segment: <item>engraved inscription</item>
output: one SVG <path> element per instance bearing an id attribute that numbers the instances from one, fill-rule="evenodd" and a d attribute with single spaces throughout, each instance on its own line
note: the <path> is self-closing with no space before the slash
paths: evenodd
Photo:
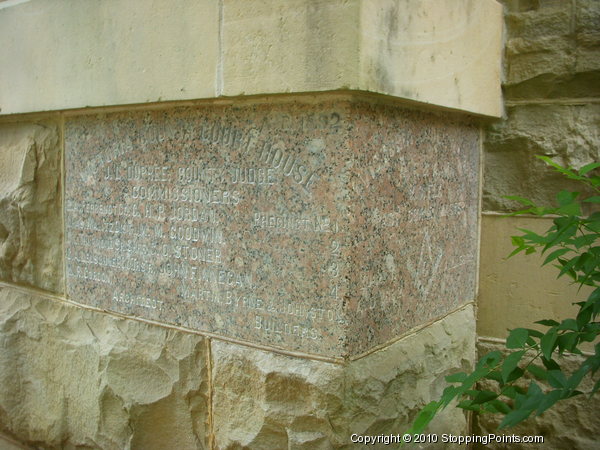
<path id="1" fill-rule="evenodd" d="M 446 313 L 473 297 L 476 248 L 478 133 L 475 127 L 436 116 L 344 100 L 321 104 L 215 106 L 68 118 L 65 129 L 65 210 L 67 295 L 76 301 L 104 309 L 198 330 L 219 336 L 292 350 L 340 357 L 357 354 Z"/>

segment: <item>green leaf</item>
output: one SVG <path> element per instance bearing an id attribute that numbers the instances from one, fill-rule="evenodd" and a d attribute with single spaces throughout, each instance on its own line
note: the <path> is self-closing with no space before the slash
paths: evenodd
<path id="1" fill-rule="evenodd" d="M 546 156 L 540 155 L 535 155 L 535 157 L 543 161 L 548 165 L 549 165 L 558 171 L 565 174 L 575 174 L 570 169 L 564 168 L 550 158 Z"/>
<path id="2" fill-rule="evenodd" d="M 572 192 L 564 190 L 561 190 L 557 195 L 557 200 L 559 204 L 561 207 L 573 204 L 576 198 L 579 194 L 578 192 Z"/>
<path id="3" fill-rule="evenodd" d="M 500 424 L 498 428 L 500 429 L 513 426 L 527 419 L 533 411 L 531 410 L 526 410 L 521 409 L 512 411 L 506 415 Z"/>
<path id="4" fill-rule="evenodd" d="M 491 367 L 495 366 L 501 361 L 502 357 L 502 355 L 500 351 L 493 351 L 481 357 L 477 365 L 477 367 L 482 367 L 487 366 Z"/>
<path id="5" fill-rule="evenodd" d="M 521 248 L 523 248 L 525 247 L 525 243 L 523 238 L 520 236 L 511 236 L 511 239 L 513 246 Z"/>
<path id="6" fill-rule="evenodd" d="M 498 394 L 494 392 L 490 391 L 482 390 L 477 393 L 473 400 L 473 404 L 481 404 L 497 398 Z"/>
<path id="7" fill-rule="evenodd" d="M 454 398 L 458 396 L 462 393 L 460 389 L 456 387 L 452 386 L 447 386 L 444 390 L 439 402 L 441 406 L 447 406 Z"/>
<path id="8" fill-rule="evenodd" d="M 544 357 L 542 357 L 542 362 L 546 368 L 546 369 L 551 370 L 560 370 L 560 366 L 552 359 L 547 359 Z"/>
<path id="9" fill-rule="evenodd" d="M 585 305 L 584 303 L 584 305 L 580 310 L 576 317 L 576 320 L 578 328 L 581 329 L 590 322 L 592 317 L 593 309 L 590 305 Z"/>
<path id="10" fill-rule="evenodd" d="M 509 254 L 507 258 L 510 258 L 521 252 L 527 248 L 524 247 L 518 247 Z"/>
<path id="11" fill-rule="evenodd" d="M 515 370 L 522 357 L 526 353 L 525 349 L 520 351 L 514 352 L 508 355 L 505 360 L 502 366 L 502 370 L 501 370 L 503 382 L 507 382 L 511 373 Z"/>
<path id="12" fill-rule="evenodd" d="M 599 167 L 600 167 L 600 162 L 596 162 L 592 163 L 585 165 L 579 169 L 578 173 L 580 174 L 578 175 L 584 175 L 593 170 Z"/>
<path id="13" fill-rule="evenodd" d="M 540 338 L 545 334 L 535 329 L 527 329 L 528 333 L 529 333 L 530 337 Z"/>
<path id="14" fill-rule="evenodd" d="M 560 336 L 557 341 L 560 355 L 565 351 L 567 351 L 575 353 L 577 343 L 578 343 L 579 334 L 576 332 L 569 332 L 571 333 L 566 333 Z"/>
<path id="15" fill-rule="evenodd" d="M 553 390 L 545 395 L 538 405 L 536 415 L 537 416 L 541 415 L 545 411 L 552 406 L 563 397 L 563 390 Z"/>
<path id="16" fill-rule="evenodd" d="M 557 345 L 557 334 L 556 330 L 552 329 L 541 338 L 540 346 L 544 356 L 548 360 L 552 360 L 552 354 Z"/>
<path id="17" fill-rule="evenodd" d="M 566 273 L 570 274 L 572 278 L 576 279 L 576 275 L 573 269 L 573 268 L 577 263 L 579 259 L 579 257 L 575 257 L 568 261 L 558 258 L 558 260 L 562 266 L 559 273 L 558 278 L 565 274 Z"/>
<path id="18" fill-rule="evenodd" d="M 590 367 L 584 364 L 575 372 L 570 376 L 566 382 L 566 387 L 571 390 L 573 390 L 578 387 L 582 380 L 585 375 L 590 371 Z"/>
<path id="19" fill-rule="evenodd" d="M 577 237 L 573 240 L 572 244 L 578 249 L 589 246 L 595 242 L 597 238 L 597 236 L 592 234 L 585 234 Z"/>
<path id="20" fill-rule="evenodd" d="M 461 383 L 467 378 L 467 374 L 463 372 L 453 374 L 445 377 L 446 382 L 451 383 Z"/>
<path id="21" fill-rule="evenodd" d="M 416 418 L 411 428 L 407 433 L 414 434 L 421 433 L 425 428 L 431 421 L 435 415 L 439 407 L 438 402 L 432 401 L 425 406 L 419 413 Z"/>
<path id="22" fill-rule="evenodd" d="M 528 371 L 537 378 L 542 380 L 546 380 L 547 378 L 547 371 L 538 366 L 531 364 L 527 367 L 527 371 Z"/>
<path id="23" fill-rule="evenodd" d="M 497 400 L 490 400 L 489 405 L 493 407 L 498 413 L 507 414 L 511 412 L 511 408 L 504 402 L 500 400 L 496 399 Z"/>
<path id="24" fill-rule="evenodd" d="M 562 321 L 562 322 L 557 328 L 557 330 L 567 330 L 578 331 L 579 329 L 576 320 L 574 319 L 569 318 Z"/>
<path id="25" fill-rule="evenodd" d="M 576 203 L 571 203 L 569 204 L 561 207 L 556 210 L 557 215 L 558 214 L 562 214 L 572 216 L 578 216 L 582 215 L 580 205 Z"/>
<path id="26" fill-rule="evenodd" d="M 503 196 L 503 198 L 505 198 L 509 200 L 515 201 L 524 205 L 529 206 L 535 206 L 534 202 L 528 199 L 523 198 L 518 196 Z"/>
<path id="27" fill-rule="evenodd" d="M 543 266 L 549 263 L 568 252 L 572 251 L 571 249 L 567 248 L 562 248 L 557 250 L 556 250 L 548 255 L 544 261 L 542 265 Z"/>
<path id="28" fill-rule="evenodd" d="M 525 345 L 529 336 L 528 330 L 523 328 L 517 328 L 510 331 L 509 335 L 506 342 L 506 347 L 510 349 L 523 348 Z"/>
<path id="29" fill-rule="evenodd" d="M 457 408 L 458 407 L 462 409 L 474 411 L 479 412 L 481 408 L 480 405 L 476 405 L 470 400 L 463 400 L 457 404 Z"/>
<path id="30" fill-rule="evenodd" d="M 583 202 L 594 203 L 600 203 L 600 196 L 592 196 L 583 200 Z"/>
<path id="31" fill-rule="evenodd" d="M 555 326 L 559 325 L 559 322 L 549 319 L 543 319 L 545 320 L 540 320 L 533 323 L 541 324 L 542 325 L 552 327 L 550 326 Z"/>
<path id="32" fill-rule="evenodd" d="M 567 380 L 563 372 L 559 370 L 551 370 L 547 372 L 547 380 L 550 385 L 555 388 L 565 388 L 567 384 Z"/>
<path id="33" fill-rule="evenodd" d="M 503 395 L 509 398 L 514 399 L 518 396 L 516 395 L 521 395 L 525 393 L 526 392 L 524 389 L 517 386 L 510 385 L 505 387 L 501 390 L 501 395 Z"/>

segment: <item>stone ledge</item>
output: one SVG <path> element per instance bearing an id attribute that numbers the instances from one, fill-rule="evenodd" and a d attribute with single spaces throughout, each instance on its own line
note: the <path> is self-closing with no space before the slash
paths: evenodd
<path id="1" fill-rule="evenodd" d="M 380 93 L 397 98 L 493 117 L 501 116 L 500 68 L 502 7 L 495 0 L 481 0 L 475 3 L 464 0 L 425 1 L 405 0 L 333 0 L 328 2 L 259 0 L 238 0 L 225 2 L 184 0 L 175 7 L 167 1 L 155 1 L 152 8 L 144 8 L 141 0 L 89 5 L 71 0 L 31 0 L 24 3 L 6 2 L 0 9 L 0 39 L 10 44 L 0 49 L 0 64 L 11 68 L 0 75 L 0 114 L 11 114 L 100 106 L 231 96 L 352 89 Z M 472 52 L 472 42 L 478 42 L 478 51 Z"/>

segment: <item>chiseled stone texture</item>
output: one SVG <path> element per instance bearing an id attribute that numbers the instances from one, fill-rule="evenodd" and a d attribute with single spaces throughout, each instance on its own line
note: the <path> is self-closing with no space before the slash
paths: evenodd
<path id="1" fill-rule="evenodd" d="M 536 418 L 530 418 L 518 425 L 509 429 L 497 431 L 501 416 L 489 414 L 474 416 L 474 433 L 481 435 L 491 433 L 495 434 L 536 435 L 544 436 L 543 448 L 555 450 L 569 449 L 578 450 L 596 449 L 600 438 L 600 417 L 597 396 L 592 398 L 587 395 L 581 395 L 559 402 Z M 568 372 L 573 372 L 579 367 L 582 357 L 574 355 L 561 357 L 560 361 L 561 367 Z M 484 447 L 477 446 L 474 448 L 511 449 L 531 449 L 533 444 L 512 444 L 490 444 Z M 501 350 L 505 347 L 500 344 L 485 342 L 481 342 L 476 346 L 480 356 L 495 350 Z M 593 380 L 587 377 L 579 387 L 584 392 L 590 392 L 594 384 Z"/>
<path id="2" fill-rule="evenodd" d="M 352 433 L 373 435 L 401 433 L 406 430 L 422 406 L 431 400 L 438 399 L 444 387 L 444 377 L 458 370 L 468 369 L 472 365 L 475 353 L 474 341 L 475 331 L 473 308 L 468 306 L 421 330 L 378 351 L 345 365 L 297 358 L 247 348 L 212 340 L 214 425 L 215 445 L 221 449 L 252 448 L 327 449 L 336 448 L 357 448 L 349 441 Z M 429 428 L 430 432 L 461 434 L 466 432 L 466 420 L 461 410 L 449 408 L 436 418 Z"/>
<path id="3" fill-rule="evenodd" d="M 581 190 L 580 185 L 566 180 L 533 156 L 538 155 L 551 156 L 556 162 L 577 168 L 600 159 L 600 107 L 596 99 L 600 96 L 600 2 L 593 0 L 504 0 L 506 8 L 507 41 L 505 55 L 505 78 L 503 84 L 506 100 L 519 102 L 508 105 L 506 120 L 493 124 L 487 132 L 485 139 L 484 210 L 507 211 L 520 206 L 503 198 L 502 195 L 518 195 L 543 204 L 552 204 L 558 191 L 562 189 Z"/>
<path id="4" fill-rule="evenodd" d="M 0 124 L 0 280 L 32 285 L 44 289 L 60 293 L 64 288 L 62 280 L 62 225 L 60 185 L 61 169 L 59 133 L 58 126 L 51 122 L 34 123 Z"/>
<path id="5" fill-rule="evenodd" d="M 504 211 L 512 209 L 520 205 L 501 197 L 507 195 L 517 195 L 531 199 L 540 205 L 551 205 L 555 203 L 556 195 L 562 188 L 581 192 L 581 184 L 570 181 L 533 156 L 542 155 L 550 156 L 559 164 L 579 168 L 586 164 L 600 160 L 600 104 L 591 103 L 578 105 L 542 105 L 536 104 L 512 106 L 507 109 L 508 116 L 505 121 L 494 124 L 487 130 L 484 143 L 485 149 L 483 210 Z"/>
<path id="6" fill-rule="evenodd" d="M 600 3 L 596 0 L 503 0 L 507 8 L 506 21 L 507 35 L 505 63 L 506 78 L 504 84 L 504 91 L 507 99 L 553 98 L 580 97 L 588 98 L 600 95 Z"/>
<path id="7" fill-rule="evenodd" d="M 456 309 L 475 298 L 479 180 L 479 130 L 474 123 L 452 114 L 432 114 L 358 101 L 340 95 L 341 100 L 306 103 L 224 105 L 70 118 L 65 127 L 67 293 L 72 300 L 101 308 L 283 349 L 340 358 L 363 353 Z"/>
<path id="8" fill-rule="evenodd" d="M 37 297 L 8 288 L 1 288 L 0 296 L 0 430 L 26 444 L 54 448 L 179 448 L 206 448 L 207 406 L 207 345 L 202 337 L 85 310 L 51 299 Z"/>

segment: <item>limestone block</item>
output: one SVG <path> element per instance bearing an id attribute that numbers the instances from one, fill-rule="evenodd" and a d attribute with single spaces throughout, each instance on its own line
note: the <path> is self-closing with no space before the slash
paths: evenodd
<path id="1" fill-rule="evenodd" d="M 57 292 L 62 292 L 64 288 L 62 280 L 62 225 L 60 185 L 60 148 L 58 127 L 52 123 L 0 124 L 0 279 L 18 283 L 22 283 Z"/>
<path id="2" fill-rule="evenodd" d="M 238 345 L 212 341 L 214 428 L 216 446 L 221 449 L 244 448 L 275 448 L 310 449 L 355 448 L 350 441 L 352 433 L 373 435 L 401 433 L 406 430 L 420 408 L 426 403 L 439 397 L 444 387 L 443 378 L 457 369 L 467 369 L 472 364 L 474 356 L 474 320 L 472 307 L 468 306 L 436 323 L 383 349 L 344 365 L 298 358 L 245 348 Z M 450 408 L 442 413 L 431 426 L 430 432 L 461 433 L 466 431 L 466 421 L 462 411 Z"/>
<path id="3" fill-rule="evenodd" d="M 357 65 L 359 54 L 358 16 L 360 9 L 360 2 L 356 0 L 310 1 L 304 0 L 293 0 L 284 2 L 268 0 L 233 0 L 224 3 L 223 41 L 224 49 L 223 71 L 224 95 L 230 95 L 327 90 L 345 88 L 358 88 Z"/>
<path id="4" fill-rule="evenodd" d="M 499 84 L 502 41 L 502 6 L 495 1 L 419 0 L 362 0 L 360 21 L 361 43 L 359 62 L 359 79 L 361 88 L 431 104 L 444 106 L 491 116 L 502 116 L 501 94 Z"/>
<path id="5" fill-rule="evenodd" d="M 10 288 L 1 288 L 0 294 L 0 430 L 28 444 L 65 448 L 206 448 L 207 404 L 206 344 L 202 337 L 85 310 L 54 300 L 23 293 Z"/>
<path id="6" fill-rule="evenodd" d="M 509 107 L 507 121 L 497 123 L 488 129 L 485 140 L 484 199 L 483 210 L 503 211 L 519 206 L 501 197 L 505 195 L 517 195 L 532 199 L 540 204 L 554 204 L 556 194 L 562 189 L 571 189 L 581 192 L 581 185 L 567 180 L 549 168 L 533 155 L 545 155 L 553 157 L 556 162 L 577 168 L 600 159 L 600 104 L 588 104 L 586 105 L 528 105 Z"/>
<path id="7" fill-rule="evenodd" d="M 577 42 L 576 65 L 575 71 L 590 74 L 590 84 L 586 83 L 586 87 L 591 87 L 591 82 L 595 81 L 596 89 L 587 92 L 587 96 L 595 96 L 599 95 L 598 81 L 600 77 L 598 74 L 600 71 L 600 3 L 594 0 L 578 0 L 576 11 L 575 29 Z M 594 74 L 593 78 L 591 74 Z"/>
<path id="8" fill-rule="evenodd" d="M 502 10 L 496 1 L 480 1 L 350 0 L 318 1 L 298 0 L 283 2 L 272 0 L 239 0 L 225 2 L 223 10 L 223 94 L 228 96 L 254 94 L 352 89 L 371 91 L 431 104 L 493 116 L 501 115 L 501 95 L 499 90 Z"/>
<path id="9" fill-rule="evenodd" d="M 3 3 L 0 7 L 0 40 L 8 44 L 0 48 L 0 65 L 6 68 L 0 75 L 0 109 L 3 114 L 85 107 L 244 95 L 353 89 L 374 92 L 489 116 L 501 116 L 500 67 L 502 20 L 501 6 L 494 0 L 289 0 L 165 1 L 124 0 L 99 2 L 29 0 Z"/>
<path id="10" fill-rule="evenodd" d="M 484 215 L 482 221 L 480 269 L 477 326 L 477 335 L 505 339 L 508 334 L 507 330 L 520 327 L 531 328 L 539 327 L 540 331 L 548 329 L 537 325 L 532 322 L 544 319 L 553 319 L 559 321 L 568 317 L 575 317 L 577 309 L 571 303 L 585 300 L 592 290 L 588 288 L 579 289 L 566 277 L 556 279 L 558 272 L 552 265 L 541 267 L 545 257 L 539 254 L 529 255 L 519 254 L 507 260 L 506 258 L 514 248 L 511 243 L 511 236 L 518 234 L 518 229 L 527 229 L 542 233 L 552 226 L 552 218 L 503 217 Z"/>
<path id="11" fill-rule="evenodd" d="M 0 40 L 5 43 L 0 51 L 0 64 L 4 69 L 0 76 L 0 109 L 3 114 L 96 106 L 214 97 L 218 49 L 218 2 L 210 0 L 185 0 L 174 2 L 158 0 L 121 0 L 106 2 L 82 2 L 75 0 L 31 0 L 26 2 L 5 2 L 0 7 Z"/>
<path id="12" fill-rule="evenodd" d="M 553 0 L 539 2 L 505 1 L 507 8 L 506 20 L 507 36 L 505 64 L 505 94 L 508 99 L 584 97 L 592 97 L 600 94 L 600 38 L 599 27 L 600 7 L 598 2 L 593 0 L 581 0 L 576 3 Z"/>
<path id="13" fill-rule="evenodd" d="M 597 447 L 598 440 L 600 436 L 600 414 L 598 414 L 598 403 L 596 398 L 590 399 L 588 395 L 581 395 L 560 402 L 536 418 L 530 418 L 517 426 L 506 430 L 505 434 L 526 435 L 540 435 L 545 437 L 543 445 L 543 449 L 563 449 L 586 450 Z M 475 416 L 474 426 L 474 433 L 481 435 L 491 433 L 498 434 L 497 427 L 500 422 L 500 417 L 495 415 L 488 414 Z M 561 367 L 569 373 L 573 372 L 581 361 L 581 357 L 573 355 L 560 358 Z M 480 343 L 477 350 L 481 356 L 492 351 L 501 350 L 502 344 Z M 580 386 L 584 392 L 589 392 L 593 386 L 593 381 L 588 378 Z M 530 449 L 533 444 L 520 444 L 510 443 L 510 449 Z M 507 448 L 506 445 L 492 443 L 487 446 L 478 448 Z"/>

